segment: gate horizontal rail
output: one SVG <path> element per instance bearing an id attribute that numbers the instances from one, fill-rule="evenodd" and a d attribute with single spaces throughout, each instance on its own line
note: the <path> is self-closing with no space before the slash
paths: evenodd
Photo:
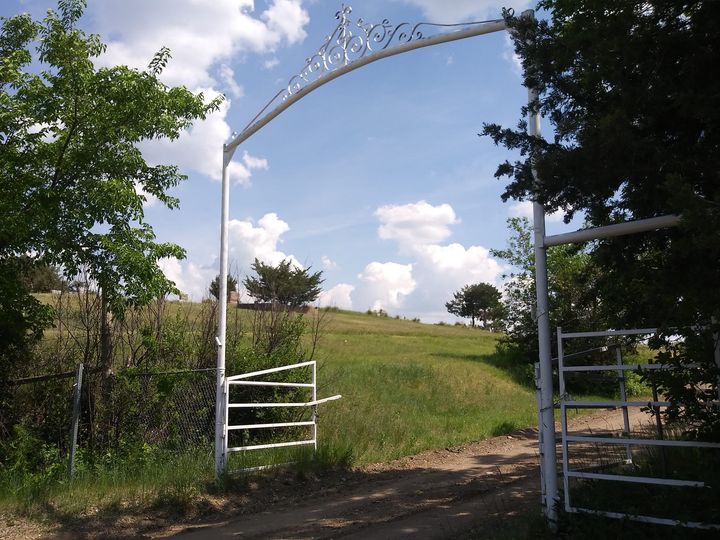
<path id="1" fill-rule="evenodd" d="M 243 374 L 227 377 L 225 383 L 225 411 L 226 417 L 223 441 L 223 454 L 226 465 L 227 458 L 230 453 L 265 449 L 312 445 L 317 449 L 317 406 L 324 403 L 340 399 L 342 395 L 336 395 L 321 399 L 317 399 L 317 366 L 315 361 L 308 361 L 295 364 L 260 370 Z M 230 389 L 232 385 L 252 387 L 306 388 L 311 391 L 311 400 L 298 402 L 246 402 L 234 403 L 230 402 Z M 302 420 L 290 422 L 280 422 L 246 423 L 234 425 L 228 425 L 229 413 L 231 409 L 294 408 L 307 408 L 312 408 L 311 420 Z M 312 436 L 308 439 L 257 444 L 249 444 L 237 446 L 229 446 L 229 433 L 235 431 L 296 428 L 303 427 L 311 428 Z M 249 379 L 256 377 L 307 367 L 311 368 L 311 382 L 261 381 Z M 243 471 L 257 470 L 268 467 L 266 466 L 243 469 Z"/>

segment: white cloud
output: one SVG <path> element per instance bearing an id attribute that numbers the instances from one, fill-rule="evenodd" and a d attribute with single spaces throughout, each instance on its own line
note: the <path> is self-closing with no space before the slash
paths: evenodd
<path id="1" fill-rule="evenodd" d="M 170 48 L 172 57 L 160 77 L 166 84 L 207 89 L 205 93 L 211 97 L 219 93 L 218 88 L 222 88 L 234 98 L 241 98 L 244 92 L 228 62 L 236 55 L 251 53 L 269 54 L 284 44 L 295 44 L 304 39 L 309 17 L 300 0 L 270 0 L 265 11 L 256 13 L 254 0 L 214 0 L 210 2 L 195 0 L 107 0 L 89 3 L 88 13 L 93 23 L 93 31 L 99 32 L 107 43 L 107 51 L 97 62 L 106 66 L 122 64 L 145 70 L 154 55 L 163 46 Z M 141 145 L 147 160 L 156 163 L 176 163 L 184 170 L 196 171 L 216 180 L 220 180 L 222 160 L 220 149 L 232 134 L 226 118 L 230 102 L 226 101 L 218 111 L 186 132 L 176 141 L 151 141 Z M 233 161 L 229 167 L 230 176 L 237 183 L 248 185 L 253 168 L 266 168 L 268 164 L 256 167 L 248 159 L 242 162 Z"/>
<path id="2" fill-rule="evenodd" d="M 279 65 L 279 59 L 275 57 L 273 57 L 269 59 L 264 61 L 263 64 L 264 69 L 269 70 L 270 70 Z"/>
<path id="3" fill-rule="evenodd" d="M 268 29 L 276 35 L 287 40 L 289 44 L 302 42 L 306 36 L 304 27 L 309 21 L 309 17 L 306 11 L 303 9 L 299 0 L 274 0 L 270 7 L 263 13 L 262 17 L 267 23 Z"/>
<path id="4" fill-rule="evenodd" d="M 288 258 L 296 267 L 303 267 L 293 255 L 285 253 L 279 249 L 282 235 L 290 229 L 289 225 L 274 213 L 267 213 L 255 223 L 253 220 L 230 220 L 228 224 L 229 257 L 231 265 L 230 272 L 244 274 L 250 271 L 250 267 L 256 258 L 265 263 L 275 265 Z M 158 264 L 169 279 L 173 280 L 181 291 L 188 293 L 193 300 L 197 301 L 206 296 L 209 283 L 218 273 L 219 262 L 217 258 L 208 267 L 201 266 L 189 261 L 179 261 L 175 259 L 163 259 Z M 340 288 L 332 296 L 339 302 L 346 302 Z M 241 289 L 241 301 L 252 301 Z M 351 291 L 346 291 L 348 299 Z"/>
<path id="5" fill-rule="evenodd" d="M 268 264 L 276 265 L 286 259 L 290 259 L 296 267 L 303 268 L 295 256 L 286 254 L 277 248 L 281 241 L 281 236 L 290 229 L 289 225 L 274 213 L 268 213 L 258 220 L 256 225 L 250 220 L 230 220 L 228 224 L 230 259 L 237 264 L 241 272 L 247 271 L 254 260 L 256 258 Z"/>
<path id="6" fill-rule="evenodd" d="M 403 0 L 404 3 L 414 5 L 420 8 L 428 18 L 428 22 L 451 23 L 473 20 L 497 19 L 502 17 L 502 8 L 509 4 L 504 0 Z M 517 15 L 530 4 L 529 0 L 517 0 L 512 3 Z"/>
<path id="7" fill-rule="evenodd" d="M 154 54 L 163 46 L 170 47 L 172 58 L 162 76 L 165 82 L 172 85 L 183 84 L 189 87 L 207 86 L 216 84 L 212 71 L 217 63 L 243 52 L 269 53 L 274 51 L 283 43 L 294 44 L 305 39 L 304 27 L 309 21 L 308 13 L 303 9 L 301 0 L 272 0 L 265 11 L 256 14 L 253 0 L 214 0 L 210 2 L 194 0 L 106 0 L 102 2 L 91 2 L 89 8 L 96 28 L 108 41 L 108 50 L 101 60 L 105 65 L 126 64 L 139 69 L 145 69 Z"/>
<path id="8" fill-rule="evenodd" d="M 353 285 L 345 283 L 341 283 L 331 288 L 331 289 L 322 291 L 318 299 L 318 304 L 323 307 L 327 306 L 340 308 L 341 309 L 352 309 L 353 305 L 351 295 L 355 288 Z"/>
<path id="9" fill-rule="evenodd" d="M 397 241 L 400 252 L 412 259 L 411 264 L 401 264 L 393 262 L 380 263 L 376 262 L 370 263 L 359 277 L 360 282 L 353 294 L 353 304 L 356 309 L 364 310 L 368 308 L 400 309 L 406 313 L 417 314 L 439 312 L 455 290 L 467 284 L 481 282 L 496 284 L 503 270 L 502 265 L 490 256 L 489 250 L 481 246 L 464 246 L 458 243 L 442 244 L 451 234 L 450 226 L 460 222 L 453 209 L 448 203 L 434 206 L 424 201 L 409 204 L 383 206 L 374 213 L 381 223 L 378 232 L 379 238 Z"/>
<path id="10" fill-rule="evenodd" d="M 381 239 L 394 240 L 403 248 L 440 242 L 450 236 L 451 232 L 449 226 L 459 222 L 452 207 L 447 204 L 433 206 L 422 200 L 416 203 L 401 205 L 389 205 L 378 208 L 375 213 L 381 224 L 378 230 L 378 234 Z"/>
<path id="11" fill-rule="evenodd" d="M 321 257 L 321 261 L 325 270 L 333 270 L 337 268 L 337 263 L 329 258 L 328 256 L 324 255 Z"/>
<path id="12" fill-rule="evenodd" d="M 220 67 L 219 74 L 222 82 L 229 92 L 234 98 L 240 98 L 244 96 L 244 88 L 236 82 L 234 71 L 228 64 L 224 64 Z"/>
<path id="13" fill-rule="evenodd" d="M 260 158 L 252 156 L 246 151 L 244 151 L 242 159 L 247 168 L 252 170 L 255 169 L 259 169 L 268 170 L 268 161 L 264 158 Z"/>
<path id="14" fill-rule="evenodd" d="M 145 208 L 154 207 L 160 200 L 155 196 L 145 191 L 141 185 L 137 181 L 134 185 L 134 189 L 137 195 L 145 199 L 142 205 Z"/>
<path id="15" fill-rule="evenodd" d="M 514 44 L 508 33 L 505 34 L 503 54 L 502 55 L 503 59 L 510 63 L 516 75 L 522 77 L 523 73 L 523 69 L 521 59 L 516 53 L 514 49 Z"/>
<path id="16" fill-rule="evenodd" d="M 211 282 L 218 272 L 217 268 L 202 267 L 190 261 L 180 261 L 174 258 L 166 258 L 158 261 L 158 265 L 164 273 L 168 279 L 174 282 L 180 291 L 189 295 L 192 300 L 197 301 L 208 296 L 208 289 Z"/>
<path id="17" fill-rule="evenodd" d="M 353 298 L 353 306 L 357 309 L 363 309 L 366 304 L 373 310 L 393 308 L 397 308 L 401 306 L 404 298 L 415 290 L 417 284 L 413 278 L 413 265 L 409 264 L 371 262 L 358 277 L 362 286 L 358 288 L 359 294 Z"/>
<path id="18" fill-rule="evenodd" d="M 532 201 L 519 201 L 512 204 L 508 209 L 508 213 L 509 217 L 523 217 L 532 221 L 533 217 L 533 205 Z M 550 214 L 546 214 L 546 223 L 553 223 L 562 222 L 564 215 L 564 211 L 560 209 Z"/>
<path id="19" fill-rule="evenodd" d="M 231 102 L 227 100 L 220 104 L 219 110 L 209 115 L 205 121 L 198 122 L 189 129 L 183 132 L 178 139 L 171 141 L 167 139 L 155 140 L 143 142 L 140 147 L 146 160 L 151 164 L 172 163 L 178 166 L 183 172 L 195 171 L 207 176 L 213 180 L 220 181 L 222 172 L 222 145 L 231 136 L 231 129 L 225 120 Z M 242 158 L 243 163 L 232 161 L 228 168 L 231 181 L 238 184 L 249 185 L 253 170 L 268 168 L 267 160 L 251 156 L 245 152 Z M 206 89 L 200 89 L 208 100 L 218 95 L 217 91 Z"/>

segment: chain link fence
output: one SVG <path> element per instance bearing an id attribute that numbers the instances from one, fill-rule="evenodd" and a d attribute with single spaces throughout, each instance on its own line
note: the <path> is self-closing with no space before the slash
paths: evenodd
<path id="1" fill-rule="evenodd" d="M 87 369 L 81 381 L 77 437 L 77 448 L 95 451 L 110 451 L 129 446 L 146 444 L 163 449 L 183 451 L 193 447 L 208 447 L 214 440 L 216 369 L 146 372 L 130 369 L 107 375 L 97 370 Z M 36 440 L 56 448 L 63 455 L 68 455 L 72 446 L 73 400 L 77 371 L 29 377 L 8 382 L 7 389 L 9 398 L 0 413 L 0 423 L 5 418 L 22 418 L 20 425 Z"/>

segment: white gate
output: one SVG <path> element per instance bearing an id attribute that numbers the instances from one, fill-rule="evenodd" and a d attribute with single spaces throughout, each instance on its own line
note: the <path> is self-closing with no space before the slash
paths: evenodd
<path id="1" fill-rule="evenodd" d="M 335 395 L 327 398 L 317 399 L 317 368 L 316 361 L 309 361 L 300 363 L 273 368 L 227 377 L 225 381 L 225 427 L 223 439 L 223 460 L 227 468 L 229 453 L 304 445 L 313 445 L 317 451 L 318 432 L 317 427 L 317 405 L 339 399 L 342 395 Z M 230 389 L 231 385 L 297 388 L 307 388 L 310 392 L 310 400 L 302 402 L 244 402 L 236 403 L 230 401 Z M 310 420 L 288 422 L 264 423 L 252 423 L 236 425 L 229 425 L 229 413 L 234 408 L 256 409 L 261 408 L 311 408 Z M 302 427 L 309 427 L 311 434 L 310 439 L 284 441 L 264 444 L 255 444 L 232 447 L 229 446 L 229 432 L 239 430 L 253 430 Z M 262 380 L 253 380 L 254 378 L 294 369 L 301 369 L 311 367 L 311 382 L 286 382 Z"/>
<path id="2" fill-rule="evenodd" d="M 659 413 L 660 409 L 671 405 L 670 401 L 660 401 L 655 394 L 652 401 L 628 401 L 625 389 L 625 371 L 673 369 L 670 365 L 656 363 L 624 364 L 620 346 L 616 343 L 582 352 L 565 355 L 563 346 L 566 340 L 581 338 L 617 338 L 625 336 L 649 336 L 656 333 L 658 329 L 640 329 L 566 333 L 558 326 L 557 332 L 562 458 L 564 504 L 565 512 L 591 514 L 656 524 L 673 525 L 704 529 L 720 529 L 720 524 L 682 521 L 668 517 L 638 515 L 624 512 L 614 512 L 588 508 L 573 505 L 569 483 L 571 478 L 689 488 L 703 488 L 707 486 L 704 481 L 598 472 L 596 466 L 571 467 L 570 454 L 573 444 L 584 445 L 619 445 L 626 450 L 616 457 L 618 467 L 631 464 L 633 460 L 632 447 L 683 447 L 713 449 L 720 449 L 720 444 L 705 442 L 678 440 L 668 440 L 663 437 Z M 598 401 L 576 400 L 566 394 L 565 374 L 575 373 L 602 372 L 617 372 L 619 387 L 619 400 L 606 400 Z M 623 433 L 578 435 L 568 433 L 567 408 L 620 408 L 623 413 Z M 657 438 L 633 437 L 627 408 L 647 408 L 653 410 L 658 424 Z M 566 365 L 567 360 L 584 356 L 600 351 L 604 352 L 613 349 L 615 362 L 610 364 L 580 364 Z M 684 366 L 692 369 L 693 364 Z"/>

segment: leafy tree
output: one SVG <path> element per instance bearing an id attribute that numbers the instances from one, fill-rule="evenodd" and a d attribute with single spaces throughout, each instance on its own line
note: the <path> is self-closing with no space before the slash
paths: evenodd
<path id="1" fill-rule="evenodd" d="M 218 274 L 212 281 L 209 287 L 209 292 L 214 299 L 219 299 L 219 285 L 220 277 Z M 231 292 L 237 292 L 237 279 L 232 276 L 228 275 L 227 278 L 227 293 L 228 299 Z"/>
<path id="2" fill-rule="evenodd" d="M 590 246 L 589 255 L 593 265 L 603 269 L 596 282 L 601 305 L 612 327 L 662 327 L 667 337 L 679 332 L 671 328 L 705 325 L 704 348 L 680 344 L 673 349 L 674 358 L 701 363 L 701 368 L 687 372 L 683 384 L 666 382 L 665 387 L 693 423 L 720 426 L 720 410 L 705 403 L 715 394 L 720 369 L 713 363 L 713 332 L 719 331 L 720 301 L 720 143 L 720 78 L 708 76 L 708 68 L 720 59 L 719 2 L 659 0 L 641 1 L 543 0 L 537 5 L 549 14 L 547 21 L 508 17 L 515 32 L 515 48 L 523 63 L 526 85 L 537 89 L 540 98 L 532 106 L 551 122 L 554 136 L 548 140 L 527 136 L 524 121 L 515 130 L 487 124 L 482 133 L 522 156 L 518 161 L 500 164 L 496 176 L 510 179 L 502 198 L 538 198 L 548 210 L 565 209 L 568 218 L 578 211 L 584 211 L 591 227 L 667 214 L 682 215 L 680 228 L 599 241 Z M 707 389 L 698 394 L 702 407 L 683 402 L 681 385 Z M 536 188 L 528 157 L 533 156 L 540 183 Z M 692 411 L 708 411 L 702 420 Z M 653 345 L 666 347 L 666 339 Z M 682 412 L 669 408 L 671 414 Z"/>
<path id="3" fill-rule="evenodd" d="M 45 293 L 63 288 L 64 283 L 58 272 L 57 268 L 43 264 L 35 264 L 31 259 L 27 258 L 28 267 L 23 276 L 22 279 L 26 289 L 34 293 Z"/>
<path id="4" fill-rule="evenodd" d="M 184 257 L 184 251 L 178 245 L 156 242 L 153 230 L 144 218 L 143 204 L 149 194 L 170 208 L 176 208 L 179 201 L 166 192 L 185 178 L 174 165 L 147 165 L 136 143 L 159 138 L 175 138 L 194 121 L 219 108 L 219 99 L 206 103 L 202 94 L 195 95 L 184 88 L 169 88 L 158 79 L 171 54 L 163 47 L 152 59 L 146 72 L 122 66 L 96 69 L 96 60 L 106 49 L 99 36 L 86 34 L 75 26 L 86 5 L 84 0 L 59 0 L 57 12 L 50 10 L 43 21 L 36 21 L 26 14 L 1 19 L 0 40 L 0 268 L 3 283 L 18 282 L 14 261 L 30 253 L 38 264 L 62 267 L 68 277 L 85 269 L 102 290 L 108 306 L 119 315 L 127 305 L 141 304 L 175 289 L 156 264 L 163 257 Z M 14 313 L 23 326 L 35 328 L 40 319 L 32 316 L 38 311 L 26 289 L 20 285 L 20 292 L 2 300 L 1 320 Z"/>
<path id="5" fill-rule="evenodd" d="M 271 302 L 292 307 L 298 307 L 315 301 L 321 292 L 322 276 L 322 271 L 311 273 L 311 268 L 301 269 L 293 265 L 289 259 L 281 261 L 277 266 L 268 265 L 255 258 L 252 268 L 256 275 L 246 277 L 243 284 L 250 296 L 261 302 Z"/>
<path id="6" fill-rule="evenodd" d="M 471 318 L 471 324 L 475 328 L 475 321 L 478 319 L 482 327 L 486 327 L 488 320 L 497 318 L 500 313 L 500 309 L 501 305 L 500 301 L 501 295 L 500 291 L 492 285 L 487 283 L 478 283 L 465 286 L 461 289 L 453 294 L 453 299 L 445 304 L 447 310 L 451 314 L 464 318 Z"/>
<path id="7" fill-rule="evenodd" d="M 506 250 L 492 249 L 492 255 L 508 262 L 512 267 L 512 271 L 505 275 L 503 321 L 505 335 L 499 343 L 502 348 L 510 349 L 528 362 L 536 362 L 538 358 L 538 344 L 536 316 L 536 293 L 534 277 L 535 269 L 534 253 L 532 241 L 532 226 L 526 218 L 510 218 L 507 223 L 511 233 Z M 573 246 L 558 246 L 548 249 L 548 259 L 550 318 L 551 327 L 560 326 L 577 330 L 591 330 L 606 326 L 603 313 L 600 308 L 596 285 L 598 273 L 586 251 Z M 583 347 L 580 341 L 576 340 L 572 345 Z"/>

